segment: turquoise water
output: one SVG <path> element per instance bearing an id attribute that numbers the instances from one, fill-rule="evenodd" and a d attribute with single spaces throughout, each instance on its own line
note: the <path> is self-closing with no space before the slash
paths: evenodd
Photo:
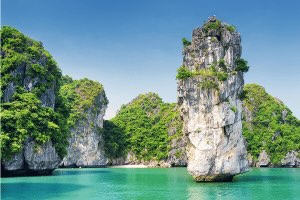
<path id="1" fill-rule="evenodd" d="M 155 169 L 133 169 L 102 168 L 98 169 L 61 169 L 55 170 L 53 176 L 30 177 L 1 178 L 2 200 L 54 199 L 65 200 L 124 199 L 149 199 L 153 200 L 160 199 L 189 199 L 193 200 L 212 199 L 228 199 L 232 200 L 237 199 L 269 199 L 273 200 L 278 199 L 300 199 L 300 169 L 290 168 L 292 169 L 272 169 L 268 168 L 252 169 L 247 173 L 242 175 L 236 176 L 232 182 L 228 183 L 195 183 L 187 173 L 185 168 Z"/>

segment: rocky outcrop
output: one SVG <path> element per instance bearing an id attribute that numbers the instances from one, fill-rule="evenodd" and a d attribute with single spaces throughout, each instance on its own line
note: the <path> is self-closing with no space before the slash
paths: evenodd
<path id="1" fill-rule="evenodd" d="M 105 166 L 108 161 L 104 154 L 104 142 L 101 134 L 101 130 L 103 127 L 103 117 L 104 117 L 108 102 L 104 91 L 102 87 L 99 83 L 84 79 L 77 81 L 77 87 L 72 91 L 77 93 L 80 103 L 87 99 L 88 94 L 91 101 L 90 106 L 86 109 L 81 110 L 81 118 L 76 122 L 75 126 L 71 128 L 71 137 L 67 140 L 69 140 L 69 144 L 67 148 L 67 155 L 63 159 L 61 166 L 64 167 L 98 167 Z M 89 94 L 82 92 L 82 90 L 87 83 L 89 86 L 88 90 L 92 91 L 99 86 L 99 90 L 95 90 L 95 93 Z M 74 105 L 74 109 L 79 109 L 78 105 Z"/>
<path id="2" fill-rule="evenodd" d="M 270 162 L 271 161 L 269 156 L 265 150 L 263 150 L 259 155 L 257 163 L 256 162 L 256 167 L 265 167 L 269 166 Z"/>
<path id="3" fill-rule="evenodd" d="M 24 159 L 23 150 L 22 152 L 14 154 L 11 159 L 5 160 L 6 159 L 2 159 L 2 169 L 4 170 L 11 171 L 20 170 L 24 168 Z"/>
<path id="4" fill-rule="evenodd" d="M 247 171 L 248 164 L 244 138 L 242 136 L 242 123 L 241 119 L 242 105 L 239 95 L 242 93 L 244 83 L 242 71 L 237 70 L 237 62 L 241 57 L 240 35 L 235 31 L 229 30 L 228 26 L 217 20 L 215 21 L 208 21 L 202 28 L 196 28 L 193 32 L 191 44 L 186 46 L 183 52 L 184 55 L 182 68 L 189 77 L 179 78 L 178 83 L 178 102 L 183 120 L 184 124 L 184 132 L 188 138 L 187 150 L 188 164 L 188 172 L 193 176 L 196 181 L 230 181 L 233 176 Z M 217 76 L 222 73 L 225 77 L 220 80 Z"/>
<path id="5" fill-rule="evenodd" d="M 167 159 L 166 162 L 170 164 L 170 166 L 174 167 L 179 166 L 187 166 L 187 159 L 186 150 L 187 138 L 184 134 L 182 137 L 175 139 L 171 140 L 169 154 Z"/>
<path id="6" fill-rule="evenodd" d="M 295 151 L 289 151 L 286 155 L 281 161 L 281 165 L 284 167 L 300 167 L 300 162 L 299 153 Z"/>
<path id="7" fill-rule="evenodd" d="M 24 154 L 25 161 L 29 170 L 37 171 L 46 170 L 51 170 L 49 171 L 56 169 L 61 161 L 61 159 L 58 155 L 54 147 L 53 146 L 51 141 L 49 141 L 39 146 L 36 146 L 34 141 L 31 141 L 26 144 L 25 143 Z"/>
<path id="8" fill-rule="evenodd" d="M 300 160 L 298 157 L 298 155 L 299 153 L 293 150 L 291 151 L 289 151 L 286 155 L 281 161 L 281 167 L 300 167 Z M 271 161 L 270 157 L 265 150 L 262 150 L 260 154 L 259 155 L 257 162 L 252 166 L 261 167 L 273 167 L 274 165 Z M 280 165 L 275 165 L 276 167 L 280 167 Z"/>
<path id="9" fill-rule="evenodd" d="M 25 91 L 29 92 L 33 91 L 36 87 L 40 87 L 40 85 L 45 84 L 49 85 L 39 96 L 39 98 L 42 104 L 43 105 L 41 106 L 54 108 L 55 104 L 55 90 L 57 89 L 56 84 L 56 80 L 49 82 L 46 79 L 46 77 L 32 77 L 32 76 L 29 72 L 31 67 L 26 64 L 27 63 L 23 63 L 20 65 L 15 67 L 15 69 L 10 72 L 11 78 L 12 76 L 12 81 L 8 83 L 3 92 L 3 101 L 6 102 L 10 102 L 14 93 L 16 92 L 16 88 L 17 86 L 21 86 Z M 38 60 L 35 60 L 31 62 L 42 64 L 40 65 L 44 67 L 45 67 L 47 61 L 47 57 L 42 57 Z M 14 80 L 18 80 L 17 82 Z"/>
<path id="10" fill-rule="evenodd" d="M 51 174 L 52 171 L 57 168 L 61 161 L 61 159 L 58 155 L 54 147 L 53 146 L 51 140 L 41 145 L 36 145 L 34 141 L 28 140 L 24 145 L 23 150 L 19 153 L 15 154 L 12 159 L 6 160 L 2 160 L 2 176 L 28 175 L 44 175 Z"/>

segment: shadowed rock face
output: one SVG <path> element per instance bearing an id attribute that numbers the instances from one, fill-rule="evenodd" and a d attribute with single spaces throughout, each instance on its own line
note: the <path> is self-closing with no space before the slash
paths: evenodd
<path id="1" fill-rule="evenodd" d="M 104 142 L 102 136 L 98 132 L 97 128 L 103 128 L 103 118 L 108 104 L 104 103 L 106 98 L 104 91 L 97 96 L 95 101 L 97 103 L 83 113 L 87 116 L 86 119 L 78 121 L 75 127 L 71 128 L 71 137 L 67 140 L 69 140 L 69 144 L 67 148 L 67 156 L 63 158 L 62 166 L 67 167 L 88 167 L 105 166 L 107 163 L 107 159 L 104 154 Z"/>
<path id="2" fill-rule="evenodd" d="M 222 70 L 229 76 L 224 80 L 220 80 L 211 76 L 206 76 L 200 73 L 189 78 L 178 80 L 178 102 L 184 123 L 184 131 L 188 138 L 187 150 L 188 164 L 188 172 L 193 176 L 196 181 L 231 181 L 233 176 L 247 171 L 248 167 L 247 155 L 244 138 L 242 136 L 242 124 L 241 120 L 242 104 L 239 96 L 242 92 L 244 84 L 243 76 L 243 72 L 234 70 L 237 68 L 236 61 L 241 57 L 240 35 L 235 31 L 229 31 L 223 23 L 216 29 L 206 29 L 203 27 L 212 22 L 208 21 L 202 28 L 196 28 L 193 32 L 191 45 L 184 48 L 183 55 L 183 66 L 190 71 L 200 71 L 204 69 L 211 69 L 212 64 L 218 72 Z M 208 80 L 215 83 L 215 87 L 202 87 L 199 85 Z M 225 68 L 219 64 L 221 62 L 225 63 Z"/>
<path id="3" fill-rule="evenodd" d="M 295 151 L 290 151 L 286 154 L 285 159 L 284 157 L 281 161 L 282 166 L 287 167 L 300 167 L 300 158 L 299 160 L 298 155 L 299 153 Z"/>
<path id="4" fill-rule="evenodd" d="M 107 107 L 108 101 L 103 86 L 98 82 L 90 80 L 85 78 L 80 80 L 70 81 L 61 87 L 60 93 L 65 99 L 70 99 L 69 103 L 71 108 L 71 115 L 74 115 L 75 120 L 71 120 L 70 129 L 71 134 L 68 139 L 67 154 L 63 159 L 61 166 L 66 167 L 90 167 L 103 166 L 107 164 L 107 160 L 104 154 L 104 144 L 102 131 L 103 125 L 103 118 Z"/>
<path id="5" fill-rule="evenodd" d="M 51 173 L 55 169 L 59 166 L 61 159 L 58 155 L 51 141 L 49 141 L 41 145 L 36 146 L 34 141 L 29 139 L 25 142 L 23 150 L 19 153 L 15 154 L 10 160 L 2 160 L 2 176 L 28 175 L 46 175 Z"/>
<path id="6" fill-rule="evenodd" d="M 266 167 L 270 164 L 270 160 L 271 161 L 269 156 L 265 150 L 263 150 L 260 154 L 258 160 L 257 164 L 256 162 L 256 167 Z"/>

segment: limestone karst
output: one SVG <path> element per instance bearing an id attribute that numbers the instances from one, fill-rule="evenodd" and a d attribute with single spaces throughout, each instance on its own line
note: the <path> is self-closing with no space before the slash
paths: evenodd
<path id="1" fill-rule="evenodd" d="M 178 102 L 183 120 L 184 132 L 188 137 L 187 151 L 188 163 L 188 172 L 193 176 L 196 181 L 231 181 L 233 176 L 247 171 L 248 167 L 247 154 L 245 143 L 242 133 L 242 103 L 239 97 L 242 93 L 244 84 L 243 73 L 248 70 L 247 62 L 241 58 L 241 39 L 240 35 L 233 26 L 224 23 L 212 16 L 203 26 L 193 30 L 192 41 L 186 44 L 183 51 L 183 64 L 178 70 Z"/>
<path id="2" fill-rule="evenodd" d="M 17 30 L 7 26 L 1 28 L 1 126 L 1 164 L 2 176 L 29 175 L 40 175 L 49 174 L 61 165 L 64 166 L 101 166 L 106 165 L 106 160 L 104 154 L 102 137 L 100 133 L 103 126 L 103 118 L 108 103 L 103 86 L 98 82 L 85 79 L 74 81 L 70 78 L 62 76 L 61 71 L 52 57 L 43 47 L 42 43 L 34 40 L 26 36 Z"/>
<path id="3" fill-rule="evenodd" d="M 43 47 L 42 43 L 31 39 L 11 27 L 2 27 L 1 62 L 1 152 L 2 175 L 49 174 L 58 167 L 99 167 L 122 164 L 143 164 L 156 167 L 187 166 L 189 171 L 197 181 L 216 181 L 231 180 L 233 176 L 247 171 L 247 160 L 250 166 L 267 167 L 299 167 L 299 144 L 300 122 L 281 101 L 267 93 L 263 87 L 251 83 L 244 87 L 243 75 L 248 69 L 247 63 L 241 56 L 240 36 L 233 26 L 221 22 L 213 17 L 201 27 L 194 30 L 192 42 L 184 39 L 183 64 L 178 70 L 178 104 L 164 102 L 157 94 L 151 93 L 140 95 L 129 103 L 121 107 L 119 113 L 111 120 L 103 121 L 108 102 L 103 87 L 100 83 L 86 79 L 72 81 L 71 77 L 63 76 L 55 61 Z M 241 134 L 242 125 L 243 120 L 243 134 L 247 142 L 247 159 L 244 140 Z"/>

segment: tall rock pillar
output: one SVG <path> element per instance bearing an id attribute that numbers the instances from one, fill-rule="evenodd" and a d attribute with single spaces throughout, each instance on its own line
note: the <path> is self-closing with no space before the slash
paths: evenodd
<path id="1" fill-rule="evenodd" d="M 242 135 L 242 124 L 241 120 L 242 106 L 240 98 L 243 91 L 244 82 L 243 75 L 248 69 L 247 62 L 240 58 L 241 54 L 240 35 L 233 26 L 225 24 L 213 17 L 212 17 L 201 27 L 197 28 L 193 31 L 191 43 L 184 39 L 183 64 L 178 70 L 178 102 L 181 114 L 184 124 L 184 131 L 188 138 L 187 152 L 188 160 L 188 172 L 193 176 L 196 181 L 231 181 L 233 176 L 247 171 L 248 167 L 247 154 L 245 146 L 245 141 Z"/>

